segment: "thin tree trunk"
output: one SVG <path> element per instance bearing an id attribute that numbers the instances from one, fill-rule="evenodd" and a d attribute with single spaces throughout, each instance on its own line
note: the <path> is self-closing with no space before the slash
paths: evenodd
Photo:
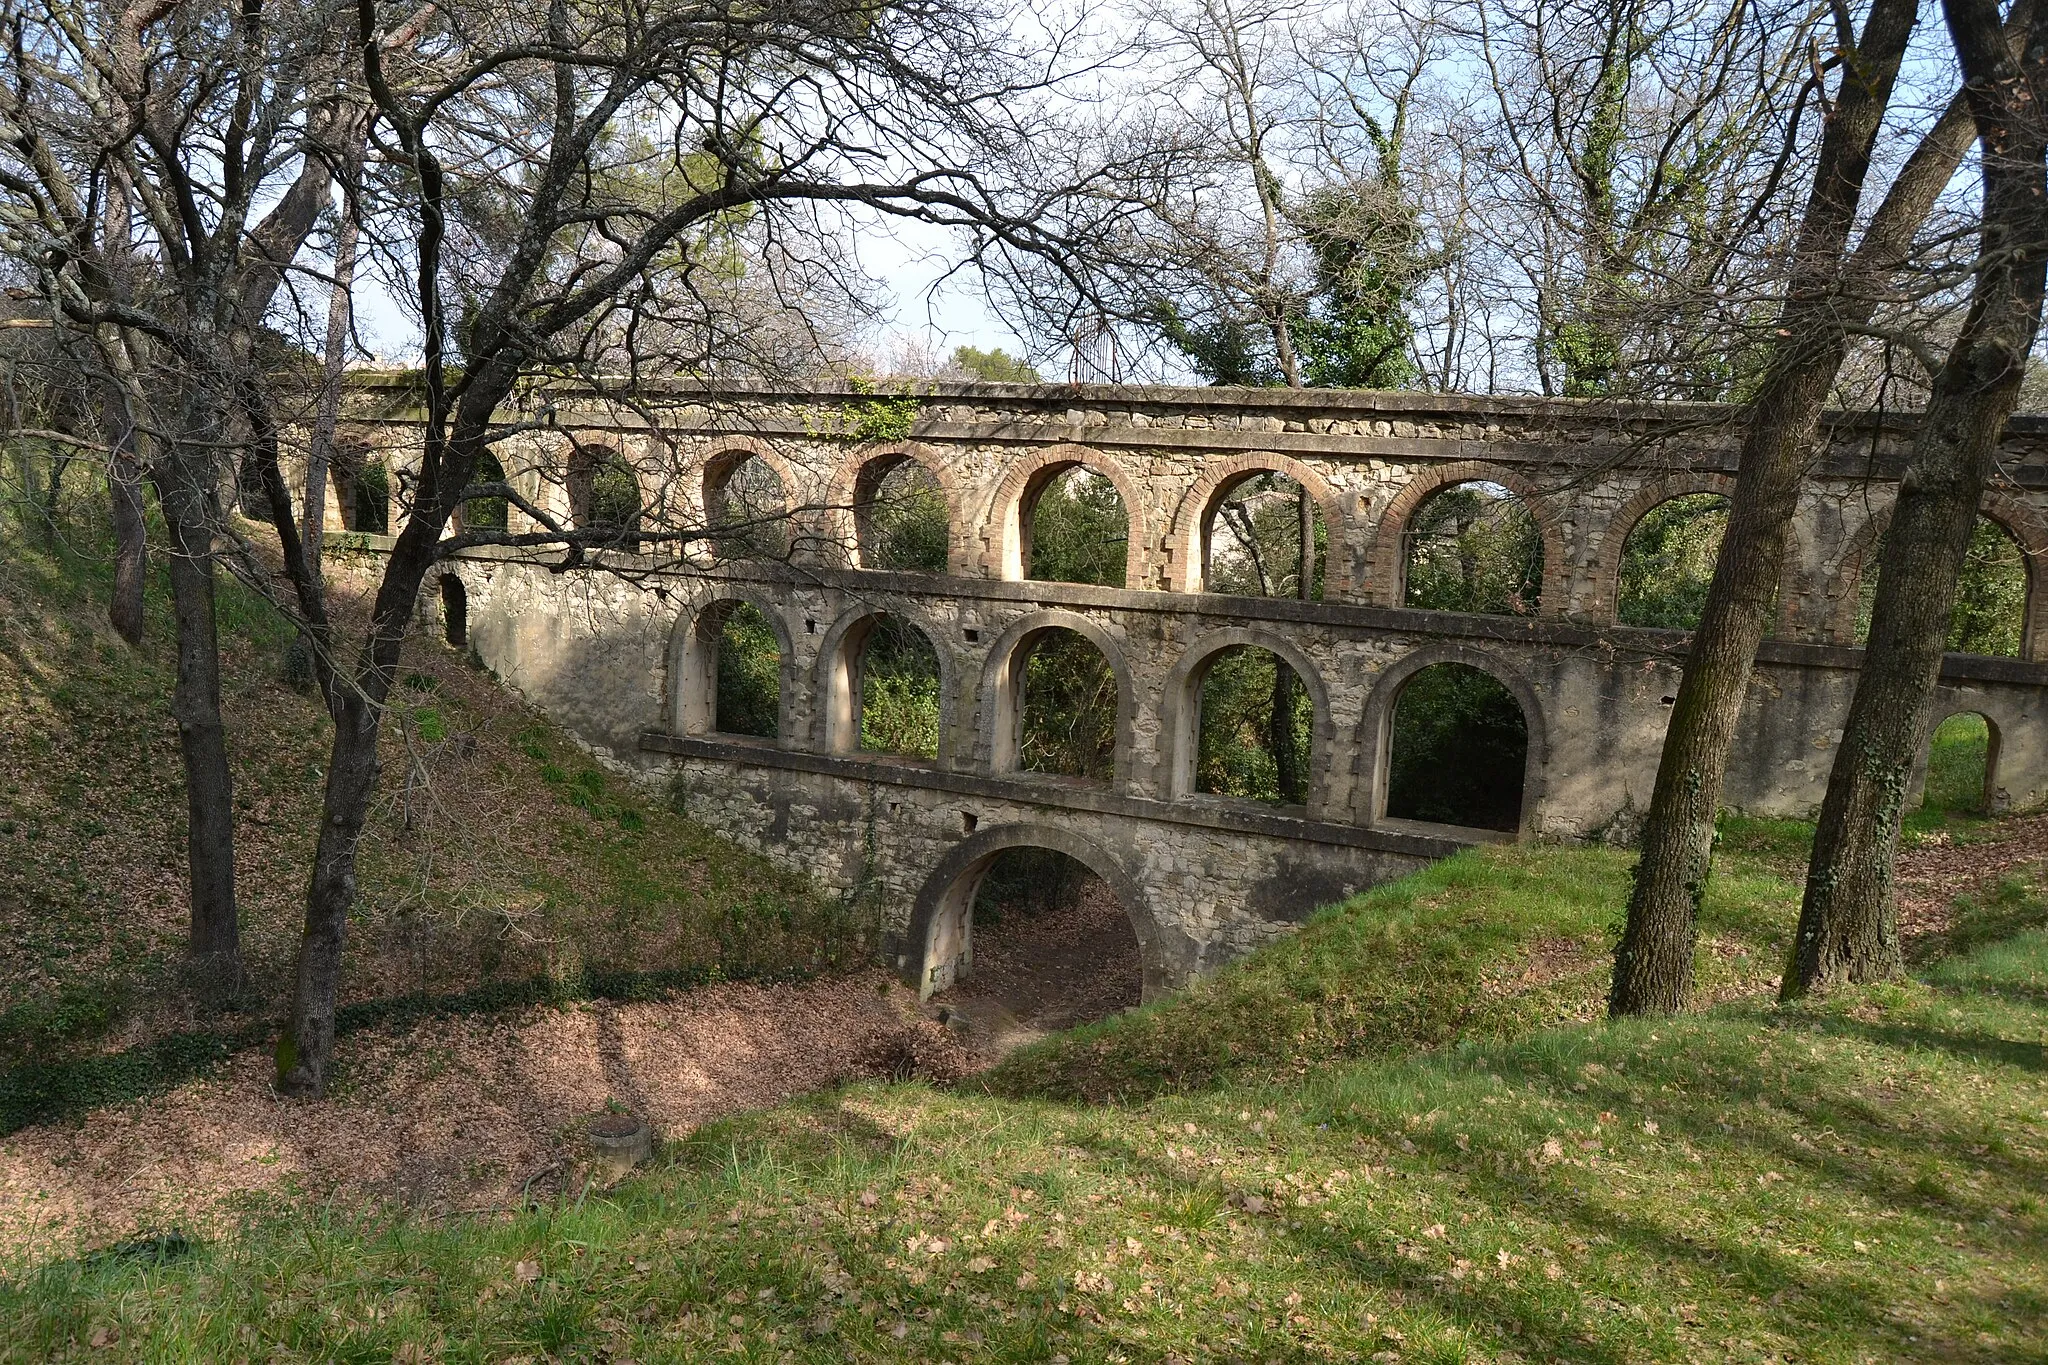
<path id="1" fill-rule="evenodd" d="M 109 515 L 115 541 L 113 588 L 108 621 L 130 646 L 141 646 L 144 632 L 144 602 L 148 565 L 142 465 L 139 450 L 139 436 L 125 401 L 110 385 L 103 407 L 106 416 L 104 426 L 112 452 L 108 463 Z"/>
<path id="2" fill-rule="evenodd" d="M 1784 340 L 1774 356 L 1749 419 L 1730 515 L 1701 621 L 1694 635 L 1668 727 L 1608 1002 L 1613 1015 L 1671 1012 L 1684 1008 L 1690 995 L 1698 910 L 1710 875 L 1712 840 L 1734 731 L 1780 583 L 1792 516 L 1821 409 L 1846 350 L 1845 311 L 1873 304 L 1842 296 L 1844 257 L 1874 145 L 1916 16 L 1915 0 L 1876 0 L 1829 114 L 1778 329 Z M 1908 178 L 1903 171 L 1885 207 L 1893 209 Z M 1874 221 L 1859 258 L 1883 235 Z M 1889 265 L 1896 252 L 1872 263 Z"/>
<path id="3" fill-rule="evenodd" d="M 1305 803 L 1305 782 L 1295 743 L 1295 721 L 1297 701 L 1296 678 L 1288 665 L 1275 654 L 1268 741 L 1276 766 L 1276 783 L 1282 803 L 1299 805 Z"/>
<path id="4" fill-rule="evenodd" d="M 352 316 L 352 286 L 360 230 L 353 193 L 345 187 L 342 215 L 336 242 L 333 286 L 330 296 L 325 343 L 323 386 L 309 447 L 305 480 L 302 536 L 308 568 L 314 580 L 320 577 L 329 465 L 334 446 Z"/>
<path id="5" fill-rule="evenodd" d="M 202 990 L 234 991 L 240 980 L 239 932 L 235 890 L 233 791 L 220 703 L 220 676 L 212 544 L 211 493 L 188 461 L 174 454 L 156 470 L 159 498 L 170 539 L 169 573 L 177 628 L 178 659 L 172 709 L 178 729 L 186 781 L 188 817 L 187 844 L 190 885 L 190 957 Z"/>
<path id="6" fill-rule="evenodd" d="M 2048 130 L 2039 101 L 2048 91 L 2048 23 L 2036 21 L 2023 54 L 2017 60 L 2001 36 L 1996 0 L 1948 0 L 1945 7 L 1985 151 L 1981 250 L 1970 312 L 1934 384 L 1885 539 L 1868 646 L 1816 831 L 1791 970 L 1781 986 L 1784 997 L 1893 976 L 1904 967 L 1891 882 L 1904 802 L 1941 667 L 1957 581 L 2005 423 L 2014 408 L 2040 320 L 2048 265 L 2048 209 L 2043 202 L 2043 171 L 2048 162 Z"/>

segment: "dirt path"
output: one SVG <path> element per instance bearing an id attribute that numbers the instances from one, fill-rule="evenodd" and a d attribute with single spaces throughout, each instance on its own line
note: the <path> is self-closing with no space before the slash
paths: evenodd
<path id="1" fill-rule="evenodd" d="M 1016 1047 L 1078 1023 L 1101 1018 L 1140 1003 L 1143 975 L 1136 938 L 1126 915 L 1104 882 L 1090 875 L 1071 904 L 1053 909 L 1013 912 L 990 924 L 978 916 L 973 931 L 974 971 L 970 977 L 928 1002 L 927 1013 L 960 1017 L 954 1028 L 978 1063 L 989 1063 Z"/>
<path id="2" fill-rule="evenodd" d="M 714 985 L 672 1001 L 428 1022 L 396 1035 L 364 1034 L 346 1040 L 335 1094 L 320 1104 L 283 1104 L 269 1092 L 270 1057 L 258 1050 L 238 1055 L 213 1076 L 138 1104 L 96 1112 L 83 1122 L 39 1126 L 0 1140 L 0 1264 L 174 1227 L 197 1233 L 223 1226 L 238 1199 L 265 1194 L 386 1200 L 437 1211 L 511 1207 L 527 1189 L 549 1194 L 568 1178 L 566 1130 L 613 1099 L 647 1116 L 660 1137 L 676 1138 L 709 1120 L 863 1076 L 901 1074 L 912 1057 L 929 1073 L 963 1068 L 965 1060 L 943 1030 L 919 1016 L 913 995 L 879 971 L 792 986 Z"/>
<path id="3" fill-rule="evenodd" d="M 2005 878 L 2048 864 L 2048 813 L 2005 819 L 1972 830 L 1961 843 L 1943 833 L 1901 849 L 1895 866 L 1902 936 L 1909 938 L 1948 931 L 1955 921 L 1954 902 L 1959 897 L 1985 898 Z"/>

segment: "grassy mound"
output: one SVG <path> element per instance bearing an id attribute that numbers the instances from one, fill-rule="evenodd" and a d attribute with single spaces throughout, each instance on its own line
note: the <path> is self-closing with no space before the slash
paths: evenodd
<path id="1" fill-rule="evenodd" d="M 146 643 L 132 650 L 104 623 L 111 575 L 87 505 L 54 541 L 0 522 L 0 1133 L 61 1109 L 120 1100 L 175 1081 L 235 1047 L 266 1040 L 291 978 L 331 727 L 317 696 L 290 681 L 292 630 L 260 596 L 223 577 L 220 614 L 237 820 L 238 891 L 250 989 L 229 1013 L 203 1011 L 180 976 L 187 917 L 182 770 L 168 704 L 176 662 L 166 583 L 160 570 L 149 586 Z M 344 976 L 344 1022 L 588 994 L 632 994 L 669 981 L 799 974 L 866 960 L 873 934 L 867 918 L 708 832 L 602 767 L 460 653 L 425 635 L 408 645 L 405 676 L 388 720 L 382 783 L 364 845 Z M 364 609 L 367 584 L 341 556 L 328 566 L 344 622 Z"/>
<path id="2" fill-rule="evenodd" d="M 1133 1098 L 1207 1086 L 1234 1072 L 1304 1075 L 1328 1062 L 1468 1039 L 1507 1039 L 1544 1024 L 1596 1016 L 1604 1006 L 1618 909 L 1626 900 L 1631 855 L 1610 849 L 1496 846 L 1469 851 L 1321 913 L 1295 935 L 1226 968 L 1165 1002 L 1043 1041 L 1013 1055 L 983 1081 L 996 1094 L 1096 1101 Z M 1740 821 L 1727 836 L 1702 921 L 1701 988 L 1708 998 L 1764 989 L 1780 969 L 1798 911 L 1800 864 L 1789 852 L 1803 829 Z"/>
<path id="3" fill-rule="evenodd" d="M 196 1247 L 168 1234 L 0 1281 L 0 1360 L 45 1360 L 116 1345 L 159 1358 L 503 1361 L 509 1359 L 1019 1361 L 1319 1360 L 2007 1360 L 2036 1358 L 2048 1331 L 2048 935 L 2036 929 L 1942 962 L 1921 979 L 1787 1011 L 1743 1001 L 1703 1016 L 1620 1025 L 1567 1023 L 1512 1038 L 1317 1067 L 1306 1080 L 1230 1078 L 1209 1089 L 1109 1109 L 895 1085 L 853 1088 L 711 1127 L 667 1151 L 655 1171 L 607 1193 L 490 1219 L 434 1223 L 324 1209 L 261 1212 L 234 1241 Z M 1563 854 L 1550 870 L 1598 875 L 1601 855 Z"/>

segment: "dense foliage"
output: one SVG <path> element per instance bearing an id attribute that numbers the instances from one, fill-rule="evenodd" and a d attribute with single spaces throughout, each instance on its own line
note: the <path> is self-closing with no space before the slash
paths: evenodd
<path id="1" fill-rule="evenodd" d="M 1496 679 L 1469 664 L 1445 663 L 1422 669 L 1405 683 L 1396 702 L 1392 723 L 1386 813 L 1394 817 L 1508 831 L 1519 829 L 1528 738 L 1526 719 L 1516 698 Z"/>
<path id="2" fill-rule="evenodd" d="M 1537 611 L 1545 564 L 1541 532 L 1528 508 L 1508 490 L 1491 483 L 1467 482 L 1441 489 L 1417 508 L 1405 536 L 1406 576 L 1405 606 L 1424 609 L 1495 614 L 1532 615 Z"/>
<path id="3" fill-rule="evenodd" d="M 943 492 L 935 476 L 919 462 L 906 457 L 887 470 L 875 486 L 873 497 L 858 508 L 861 567 L 882 570 L 939 574 L 946 572 L 949 536 L 949 513 Z"/>
<path id="4" fill-rule="evenodd" d="M 2026 555 L 2008 531 L 1988 517 L 1979 517 L 1958 576 L 1947 647 L 1952 652 L 1977 655 L 2017 657 L 2022 647 L 2028 594 Z M 1861 576 L 1855 639 L 1859 644 L 1867 639 L 1874 602 L 1883 543 L 1882 538 L 1865 557 Z"/>
<path id="5" fill-rule="evenodd" d="M 1032 527 L 1027 578 L 1043 581 L 1059 581 L 1125 588 L 1126 552 L 1129 534 L 1128 514 L 1120 494 L 1107 478 L 1079 466 L 1057 474 L 1039 493 L 1031 510 Z"/>
<path id="6" fill-rule="evenodd" d="M 1648 511 L 1629 532 L 1620 558 L 1617 615 L 1622 624 L 1689 630 L 1699 623 L 1728 516 L 1728 501 L 1720 495 L 1702 493 L 1671 498 Z"/>
<path id="7" fill-rule="evenodd" d="M 778 736 L 781 683 L 781 651 L 773 627 L 757 608 L 747 603 L 735 603 L 725 608 L 718 625 L 715 729 L 722 733 L 771 738 Z"/>
<path id="8" fill-rule="evenodd" d="M 921 629 L 898 616 L 883 615 L 873 624 L 865 641 L 860 666 L 861 746 L 864 750 L 931 759 L 938 756 L 940 717 L 940 670 L 936 649 Z"/>
<path id="9" fill-rule="evenodd" d="M 1118 697 L 1116 680 L 1102 654 L 1092 643 L 1073 631 L 1053 628 L 1027 642 L 1021 703 L 1022 725 L 1019 760 L 1024 770 L 1107 782 L 1114 778 Z"/>
<path id="10" fill-rule="evenodd" d="M 1195 783 L 1197 791 L 1290 805 L 1307 803 L 1314 714 L 1305 690 L 1292 668 L 1270 651 L 1251 646 L 1236 646 L 1222 652 L 1210 663 L 1200 691 L 1200 727 Z"/>

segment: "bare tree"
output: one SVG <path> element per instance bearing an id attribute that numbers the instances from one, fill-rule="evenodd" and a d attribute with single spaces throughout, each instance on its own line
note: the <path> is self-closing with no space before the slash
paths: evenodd
<path id="1" fill-rule="evenodd" d="M 2048 268 L 2048 105 L 2048 7 L 2034 6 L 2017 51 L 2004 32 L 1997 0 L 1944 0 L 1947 23 L 1965 78 L 1964 94 L 1982 146 L 1982 223 L 1968 315 L 1937 372 L 1885 537 L 1865 661 L 1833 766 L 1810 862 L 1793 964 L 1782 985 L 1787 999 L 1817 989 L 1893 976 L 1903 967 L 1891 878 L 1906 793 L 1942 661 L 1958 579 L 2007 418 L 2015 408 L 2040 323 Z"/>
<path id="2" fill-rule="evenodd" d="M 1014 26 L 967 0 L 914 0 L 879 10 L 867 4 L 731 6 L 715 0 L 451 5 L 403 52 L 386 52 L 390 11 L 361 0 L 355 15 L 362 84 L 374 100 L 373 149 L 394 171 L 364 229 L 387 255 L 407 255 L 423 349 L 424 436 L 416 474 L 365 632 L 345 658 L 326 615 L 322 587 L 289 548 L 285 559 L 336 727 L 289 1024 L 279 1051 L 279 1084 L 290 1093 L 318 1094 L 327 1082 L 347 914 L 355 894 L 355 856 L 379 770 L 378 737 L 421 583 L 436 561 L 473 544 L 552 547 L 574 561 L 605 545 L 658 550 L 707 535 L 658 505 L 609 527 L 571 526 L 508 483 L 474 481 L 488 451 L 506 432 L 500 410 L 522 374 L 539 365 L 570 367 L 627 402 L 638 402 L 632 381 L 644 366 L 715 372 L 751 338 L 733 327 L 723 272 L 709 254 L 738 223 L 793 272 L 824 255 L 848 214 L 921 219 L 963 231 L 976 260 L 1032 252 L 1086 287 L 1077 268 L 1089 216 L 1116 213 L 1110 201 L 1062 214 L 1072 183 L 1043 175 L 1072 145 L 1043 102 L 1067 58 L 1061 34 L 1028 48 L 1006 36 Z M 447 531 L 458 506 L 478 497 L 510 498 L 532 529 Z M 252 411 L 273 492 L 273 518 L 289 546 L 293 515 L 275 467 L 275 436 Z M 649 334 L 662 337 L 659 357 L 638 349 Z"/>

